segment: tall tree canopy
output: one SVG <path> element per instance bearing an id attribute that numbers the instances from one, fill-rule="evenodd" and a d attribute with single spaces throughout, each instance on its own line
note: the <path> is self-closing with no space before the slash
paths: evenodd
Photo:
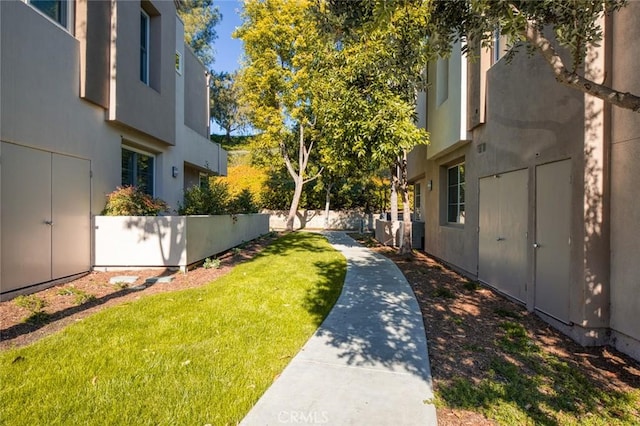
<path id="1" fill-rule="evenodd" d="M 185 34 L 185 42 L 191 47 L 198 58 L 200 59 L 207 69 L 211 69 L 214 59 L 215 52 L 213 47 L 213 43 L 217 38 L 215 27 L 220 21 L 222 17 L 217 6 L 213 5 L 213 0 L 181 0 L 178 4 L 178 13 L 184 24 Z"/>
<path id="2" fill-rule="evenodd" d="M 236 81 L 237 73 L 230 73 L 224 72 L 213 72 L 211 77 L 210 96 L 210 103 L 211 117 L 225 132 L 228 141 L 230 140 L 231 132 L 235 131 L 243 127 L 245 123 L 245 119 L 244 110 L 240 101 L 240 91 Z"/>
<path id="3" fill-rule="evenodd" d="M 336 170 L 345 169 L 350 161 L 368 165 L 367 169 L 376 169 L 383 165 L 393 171 L 393 190 L 399 192 L 403 199 L 406 219 L 410 215 L 409 193 L 406 172 L 406 154 L 417 145 L 428 143 L 427 132 L 417 126 L 415 99 L 417 91 L 424 88 L 424 66 L 433 55 L 426 41 L 429 16 L 424 5 L 415 3 L 389 11 L 385 22 L 376 21 L 377 9 L 385 4 L 378 5 L 366 0 L 332 0 L 317 8 L 317 18 L 327 32 L 333 36 L 335 48 L 326 69 L 325 85 L 319 93 L 321 107 L 318 112 L 327 144 L 324 150 L 336 159 Z M 406 220 L 400 252 L 411 253 L 411 223 Z"/>
<path id="4" fill-rule="evenodd" d="M 233 34 L 244 42 L 244 63 L 239 75 L 239 83 L 242 90 L 242 100 L 247 106 L 251 125 L 262 132 L 257 139 L 266 150 L 278 149 L 282 160 L 295 185 L 295 189 L 287 222 L 287 229 L 292 229 L 304 183 L 317 178 L 318 173 L 308 176 L 309 161 L 317 135 L 313 127 L 316 121 L 314 110 L 313 86 L 321 76 L 317 71 L 316 62 L 325 54 L 326 44 L 314 20 L 310 17 L 310 2 L 303 0 L 296 1 L 280 0 L 249 0 L 244 3 L 242 26 Z"/>

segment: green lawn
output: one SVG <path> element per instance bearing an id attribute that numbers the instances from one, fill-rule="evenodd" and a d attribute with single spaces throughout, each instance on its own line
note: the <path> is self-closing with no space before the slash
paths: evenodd
<path id="1" fill-rule="evenodd" d="M 235 267 L 230 274 L 201 288 L 152 296 L 104 310 L 30 346 L 0 353 L 0 425 L 52 424 L 132 424 L 174 425 L 237 424 L 314 331 L 333 305 L 340 293 L 346 271 L 346 260 L 319 235 L 294 232 L 274 242 L 253 260 Z"/>

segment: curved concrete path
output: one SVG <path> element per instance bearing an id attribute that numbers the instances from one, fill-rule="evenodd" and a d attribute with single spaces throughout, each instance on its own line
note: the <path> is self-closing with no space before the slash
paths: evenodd
<path id="1" fill-rule="evenodd" d="M 407 281 L 392 261 L 363 247 L 342 232 L 326 232 L 329 242 L 347 258 L 348 268 L 342 293 L 332 310 L 316 332 L 303 347 L 243 420 L 240 425 L 315 424 L 341 425 L 437 425 L 435 408 L 430 402 L 433 396 L 426 338 L 419 306 Z"/>

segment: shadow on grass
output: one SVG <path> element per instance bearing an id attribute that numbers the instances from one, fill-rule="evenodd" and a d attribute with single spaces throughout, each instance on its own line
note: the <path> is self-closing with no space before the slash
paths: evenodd
<path id="1" fill-rule="evenodd" d="M 346 262 L 336 260 L 327 262 L 319 261 L 312 264 L 318 271 L 323 280 L 311 289 L 307 291 L 304 302 L 304 307 L 313 317 L 316 325 L 320 325 L 329 313 L 331 309 L 335 304 L 342 290 L 346 272 Z"/>

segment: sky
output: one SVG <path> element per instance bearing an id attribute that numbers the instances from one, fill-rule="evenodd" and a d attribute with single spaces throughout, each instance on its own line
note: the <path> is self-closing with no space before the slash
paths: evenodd
<path id="1" fill-rule="evenodd" d="M 216 29 L 218 37 L 214 42 L 215 54 L 215 59 L 213 66 L 213 71 L 223 71 L 232 72 L 240 68 L 239 62 L 243 50 L 241 40 L 233 39 L 231 35 L 237 26 L 241 26 L 241 19 L 238 12 L 242 9 L 242 2 L 234 0 L 218 0 L 213 3 L 217 5 L 222 15 L 222 20 L 217 24 Z M 215 134 L 224 134 L 224 130 L 213 121 L 212 122 L 211 132 Z"/>
<path id="2" fill-rule="evenodd" d="M 214 2 L 218 7 L 222 15 L 222 19 L 216 27 L 218 37 L 214 43 L 214 47 L 216 52 L 213 67 L 214 71 L 223 71 L 232 72 L 240 67 L 238 62 L 242 54 L 242 41 L 233 39 L 231 35 L 237 26 L 241 26 L 241 19 L 238 13 L 242 8 L 242 2 L 233 0 L 219 0 Z"/>

